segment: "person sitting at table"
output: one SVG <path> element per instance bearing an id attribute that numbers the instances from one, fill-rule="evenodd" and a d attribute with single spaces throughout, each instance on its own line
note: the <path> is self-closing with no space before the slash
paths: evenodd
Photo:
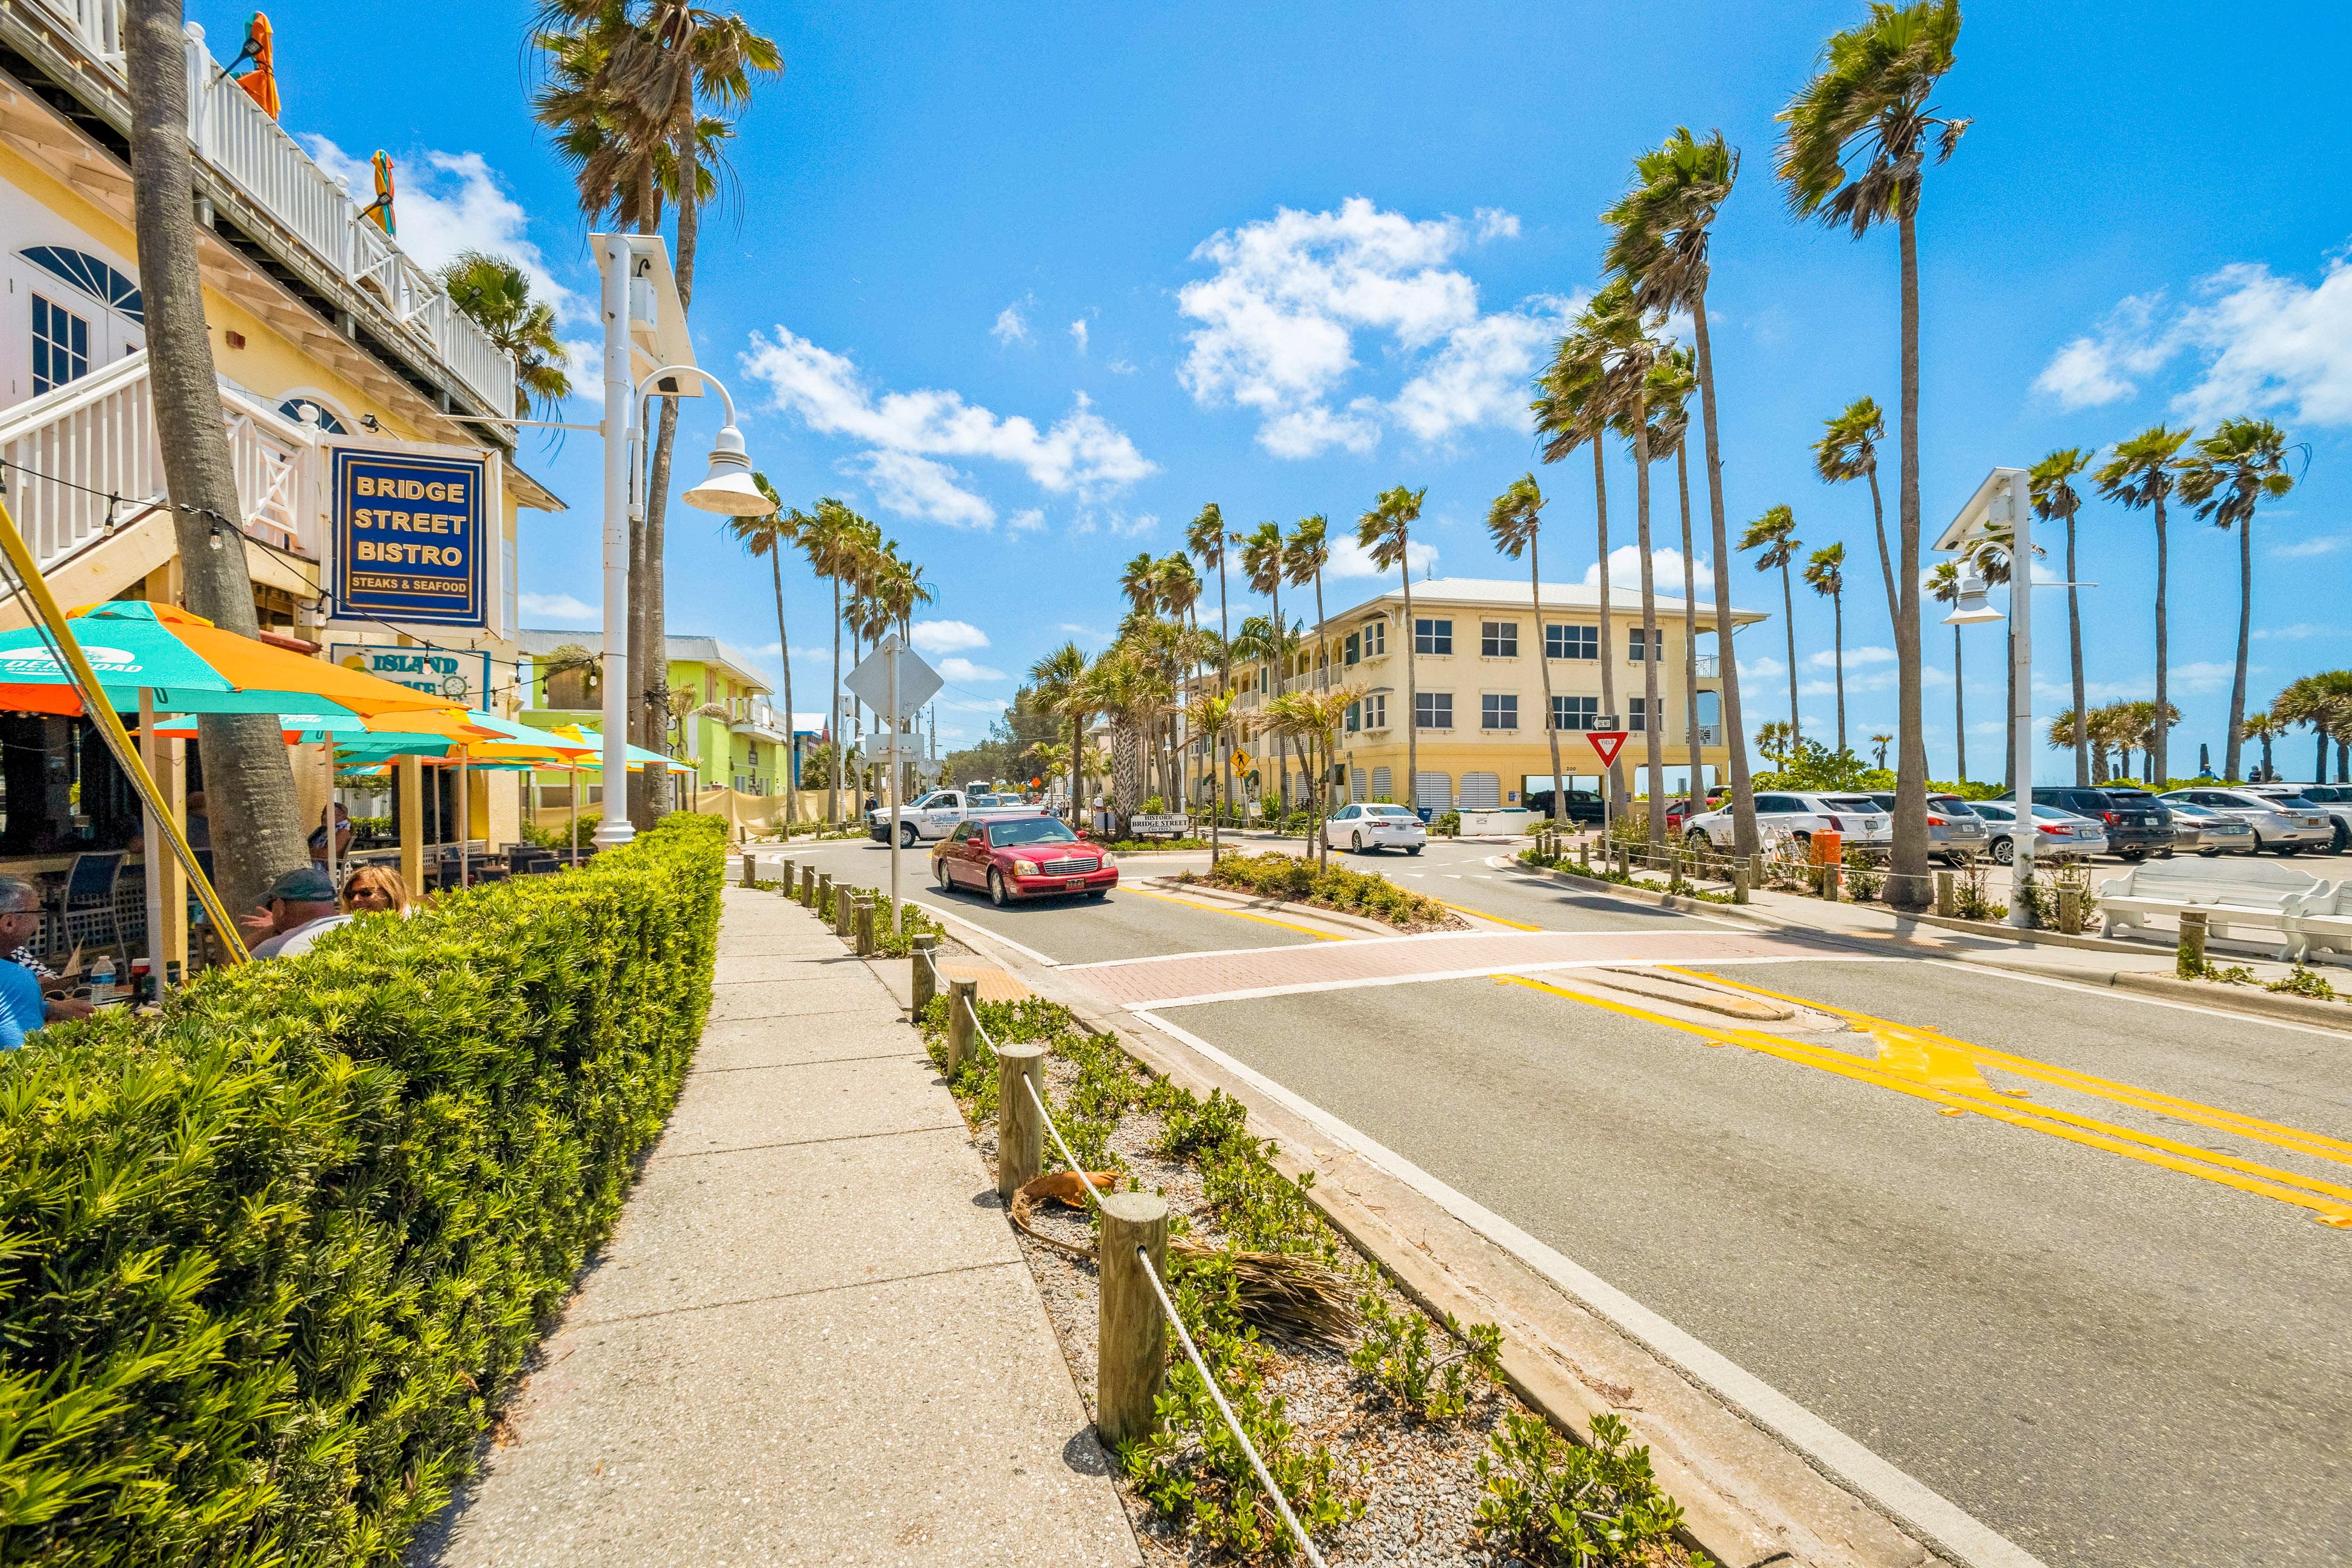
<path id="1" fill-rule="evenodd" d="M 40 891 L 33 883 L 13 877 L 0 877 L 0 948 L 10 949 L 11 967 L 19 968 L 35 981 L 35 994 L 40 994 L 42 984 L 60 978 L 34 954 L 30 942 L 39 931 L 43 918 Z M 61 1021 L 89 1016 L 95 1010 L 90 1003 L 68 997 L 44 998 L 44 1016 L 50 1021 Z"/>
<path id="2" fill-rule="evenodd" d="M 15 963 L 0 964 L 0 1051 L 21 1048 L 26 1036 L 41 1028 L 47 1016 L 39 980 L 26 966 Z M 37 926 L 41 915 L 38 889 L 27 881 L 13 877 L 0 877 L 0 942 L 21 942 L 30 931 L 24 922 L 28 919 Z M 78 1005 L 82 1011 L 72 1016 L 85 1016 L 89 1010 L 86 1005 Z"/>
<path id="3" fill-rule="evenodd" d="M 353 916 L 373 912 L 395 912 L 406 917 L 414 909 L 404 880 L 397 871 L 384 866 L 364 865 L 353 869 L 344 883 L 341 905 L 346 913 Z"/>
<path id="4" fill-rule="evenodd" d="M 337 802 L 332 807 L 336 827 L 335 857 L 340 861 L 347 857 L 354 834 L 347 807 Z M 322 809 L 320 826 L 312 830 L 309 837 L 310 853 L 314 864 L 324 864 L 327 858 L 327 812 Z"/>
<path id="5" fill-rule="evenodd" d="M 257 960 L 305 953 L 324 932 L 349 923 L 353 917 L 343 912 L 338 905 L 333 886 L 322 869 L 312 865 L 284 873 L 270 887 L 258 911 L 237 919 L 251 946 L 251 956 Z"/>

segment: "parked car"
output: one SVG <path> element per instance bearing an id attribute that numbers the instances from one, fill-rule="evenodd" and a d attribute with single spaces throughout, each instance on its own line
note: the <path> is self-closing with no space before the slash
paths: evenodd
<path id="1" fill-rule="evenodd" d="M 1043 804 L 1024 804 L 1014 797 L 950 789 L 937 790 L 900 808 L 901 844 L 911 848 L 921 841 L 947 838 L 958 826 L 967 821 L 1031 818 L 1049 815 Z M 888 843 L 892 813 L 887 806 L 867 812 L 868 836 L 875 843 Z"/>
<path id="2" fill-rule="evenodd" d="M 1767 837 L 1784 832 L 1803 847 L 1817 831 L 1840 834 L 1843 847 L 1858 847 L 1874 855 L 1885 853 L 1892 844 L 1891 816 L 1869 795 L 1854 794 L 1803 794 L 1768 791 L 1755 795 L 1759 835 Z M 1685 826 L 1685 842 L 1696 848 L 1728 855 L 1734 847 L 1732 816 L 1728 803 L 1692 817 Z"/>
<path id="3" fill-rule="evenodd" d="M 1975 816 L 1962 797 L 1946 794 L 1930 794 L 1927 799 L 1927 821 L 1931 856 L 1956 868 L 1988 848 L 1990 837 L 1985 820 Z M 1894 792 L 1872 792 L 1869 797 L 1892 817 L 1895 797 Z"/>
<path id="4" fill-rule="evenodd" d="M 1427 843 L 1427 828 L 1418 813 L 1400 805 L 1356 803 L 1346 805 L 1323 820 L 1323 842 L 1328 848 L 1345 848 L 1357 854 L 1399 847 L 1410 855 L 1419 855 Z"/>
<path id="5" fill-rule="evenodd" d="M 2086 857 L 2105 851 L 2108 846 L 2104 825 L 2095 819 L 2054 806 L 2037 803 L 2032 809 L 2038 833 L 2034 847 L 2036 857 Z M 2000 866 L 2013 863 L 2019 826 L 2014 801 L 1969 801 L 1969 810 L 1988 824 L 1992 858 Z"/>
<path id="6" fill-rule="evenodd" d="M 2247 823 L 2254 835 L 2255 852 L 2273 851 L 2290 857 L 2306 848 L 2326 849 L 2335 843 L 2335 821 L 2321 807 L 2294 796 L 2274 797 L 2255 794 L 2247 789 L 2196 786 L 2168 793 L 2159 797 L 2168 805 L 2179 799 Z"/>
<path id="7" fill-rule="evenodd" d="M 1564 793 L 1561 818 L 1571 823 L 1600 824 L 1604 818 L 1604 803 L 1599 792 L 1568 787 Z M 1552 813 L 1552 790 L 1545 789 L 1528 794 L 1525 803 L 1532 819 L 1549 818 Z"/>
<path id="8" fill-rule="evenodd" d="M 2099 822 L 2105 831 L 2107 849 L 2132 863 L 2145 858 L 2151 853 L 2169 854 L 2174 843 L 2166 808 L 2148 792 L 2120 785 L 2112 788 L 2069 785 L 2036 786 L 2032 791 L 2033 802 Z M 2006 792 L 2000 799 L 2010 800 L 2014 797 Z"/>
<path id="9" fill-rule="evenodd" d="M 1066 823 L 1033 813 L 1024 817 L 960 823 L 932 853 L 933 876 L 943 892 L 962 887 L 983 892 L 999 907 L 1019 899 L 1073 894 L 1102 899 L 1118 881 L 1117 866 L 1103 850 L 1082 841 Z"/>
<path id="10" fill-rule="evenodd" d="M 2342 853 L 2352 841 L 2352 789 L 2321 784 L 2300 785 L 2279 784 L 2256 784 L 2242 786 L 2243 793 L 2277 800 L 2295 799 L 2309 803 L 2331 818 L 2334 836 L 2326 852 Z"/>
<path id="11" fill-rule="evenodd" d="M 2227 816 L 2185 800 L 2172 799 L 2165 803 L 2173 823 L 2177 849 L 2192 849 L 2201 857 L 2210 858 L 2227 853 L 2255 854 L 2254 830 L 2249 823 L 2231 816 Z"/>

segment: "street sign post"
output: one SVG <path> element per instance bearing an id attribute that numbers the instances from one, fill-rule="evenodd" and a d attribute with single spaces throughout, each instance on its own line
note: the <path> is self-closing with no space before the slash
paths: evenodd
<path id="1" fill-rule="evenodd" d="M 1612 729 L 1585 731 L 1586 739 L 1599 756 L 1604 772 L 1601 790 L 1604 805 L 1603 842 L 1607 842 L 1610 831 L 1613 793 L 1613 775 L 1609 773 L 1629 736 L 1629 731 Z"/>
<path id="2" fill-rule="evenodd" d="M 888 760 L 891 811 L 889 840 L 892 929 L 896 932 L 900 923 L 903 782 L 899 763 L 916 756 L 903 731 L 902 713 L 927 703 L 944 685 L 941 677 L 892 633 L 845 678 L 845 684 L 858 699 L 885 715 L 887 728 L 880 751 Z"/>

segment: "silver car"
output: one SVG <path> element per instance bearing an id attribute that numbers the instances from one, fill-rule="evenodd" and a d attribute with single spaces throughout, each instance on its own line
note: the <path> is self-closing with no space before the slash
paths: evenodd
<path id="1" fill-rule="evenodd" d="M 2085 857 L 2105 852 L 2107 846 L 2106 831 L 2099 821 L 2051 805 L 2037 803 L 2032 809 L 2038 831 L 2032 852 L 2036 858 Z M 1968 803 L 1969 811 L 1988 824 L 1991 858 L 2000 865 L 2009 865 L 2014 860 L 2018 823 L 2013 801 L 1979 801 Z"/>
<path id="2" fill-rule="evenodd" d="M 2293 796 L 2269 797 L 2242 789 L 2197 786 L 2168 793 L 2160 797 L 2168 805 L 2182 801 L 2246 823 L 2254 834 L 2255 852 L 2273 851 L 2290 857 L 2306 848 L 2317 850 L 2332 847 L 2335 840 L 2335 820 L 2317 806 Z"/>
<path id="3" fill-rule="evenodd" d="M 1986 821 L 1973 814 L 1966 801 L 1957 795 L 1932 794 L 1927 797 L 1927 823 L 1931 856 L 1956 868 L 1989 848 L 1990 838 Z M 1873 792 L 1869 798 L 1888 815 L 1890 825 L 1895 799 L 1893 792 Z"/>
<path id="4" fill-rule="evenodd" d="M 2183 800 L 2168 799 L 2164 803 L 2173 820 L 2177 848 L 2192 849 L 2202 858 L 2212 858 L 2225 853 L 2253 854 L 2256 850 L 2253 828 L 2247 823 Z"/>
<path id="5" fill-rule="evenodd" d="M 2327 851 L 2337 854 L 2352 845 L 2352 789 L 2321 784 L 2300 785 L 2279 784 L 2262 784 L 2245 785 L 2241 792 L 2283 802 L 2293 800 L 2305 803 L 2330 817 L 2333 824 L 2333 837 Z"/>

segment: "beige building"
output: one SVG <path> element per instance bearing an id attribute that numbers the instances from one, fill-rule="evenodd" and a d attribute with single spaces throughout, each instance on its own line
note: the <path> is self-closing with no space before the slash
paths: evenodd
<path id="1" fill-rule="evenodd" d="M 1544 584 L 1538 618 L 1526 581 L 1444 577 L 1412 584 L 1412 624 L 1406 625 L 1402 589 L 1391 588 L 1308 629 L 1290 685 L 1356 691 L 1339 748 L 1349 799 L 1406 801 L 1407 725 L 1416 724 L 1418 775 L 1412 804 L 1440 809 L 1518 806 L 1529 791 L 1550 787 L 1542 658 L 1549 661 L 1554 724 L 1561 732 L 1561 764 L 1573 787 L 1594 788 L 1603 770 L 1581 731 L 1604 728 L 1598 587 Z M 1691 757 L 1683 637 L 1689 607 L 1680 598 L 1657 598 L 1659 712 L 1645 712 L 1642 607 L 1638 591 L 1612 586 L 1610 620 L 1616 728 L 1633 731 L 1620 761 L 1630 788 L 1639 789 L 1646 721 L 1658 735 L 1671 787 L 1685 786 Z M 1719 781 L 1727 766 L 1712 605 L 1701 603 L 1696 677 L 1700 763 L 1709 782 Z M 1236 670 L 1244 711 L 1259 710 L 1275 691 L 1270 669 L 1256 666 Z M 1263 787 L 1273 789 L 1271 742 L 1260 769 Z M 1734 611 L 1737 627 L 1764 621 L 1760 612 Z M 1412 647 L 1414 699 L 1408 699 L 1405 651 Z"/>

